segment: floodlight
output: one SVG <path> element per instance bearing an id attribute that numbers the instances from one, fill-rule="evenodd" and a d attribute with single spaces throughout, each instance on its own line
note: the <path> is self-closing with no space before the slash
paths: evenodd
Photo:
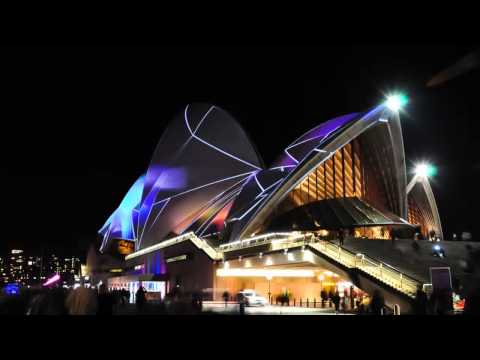
<path id="1" fill-rule="evenodd" d="M 392 95 L 387 97 L 385 104 L 390 110 L 397 112 L 403 108 L 408 102 L 408 97 L 403 94 L 399 94 L 395 95 Z"/>

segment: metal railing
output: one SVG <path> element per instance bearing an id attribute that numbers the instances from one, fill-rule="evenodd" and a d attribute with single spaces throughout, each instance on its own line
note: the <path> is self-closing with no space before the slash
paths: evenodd
<path id="1" fill-rule="evenodd" d="M 366 273 L 380 281 L 394 288 L 411 297 L 415 296 L 418 287 L 421 283 L 389 265 L 371 258 L 363 254 L 356 254 L 344 248 L 329 241 L 322 240 L 316 237 L 311 233 L 273 233 L 251 238 L 220 246 L 217 250 L 221 253 L 268 244 L 271 244 L 270 251 L 275 251 L 304 246 L 308 246 L 333 259 L 337 262 L 346 267 L 352 269 L 357 269 Z"/>
<path id="2" fill-rule="evenodd" d="M 166 240 L 157 244 L 140 250 L 126 256 L 125 260 L 129 260 L 139 256 L 145 255 L 168 247 L 173 246 L 186 241 L 190 241 L 197 247 L 202 250 L 210 257 L 214 260 L 219 260 L 223 259 L 223 253 L 219 252 L 213 247 L 205 240 L 198 237 L 192 232 L 188 232 L 188 233 Z"/>
<path id="3" fill-rule="evenodd" d="M 308 239 L 313 238 L 313 234 L 306 234 L 298 233 L 292 232 L 294 233 L 272 233 L 254 237 L 245 239 L 230 243 L 224 244 L 219 246 L 217 250 L 220 252 L 226 252 L 233 251 L 270 244 L 288 244 L 294 242 L 302 241 L 304 242 Z"/>
<path id="4" fill-rule="evenodd" d="M 319 240 L 316 242 L 308 245 L 313 248 L 349 268 L 356 268 L 370 275 L 384 283 L 395 288 L 396 289 L 409 296 L 414 297 L 418 287 L 421 283 L 410 277 L 398 270 L 382 262 L 373 259 L 363 254 L 355 254 L 335 244 L 325 241 Z"/>
<path id="5" fill-rule="evenodd" d="M 196 247 L 204 251 L 208 256 L 214 260 L 219 260 L 223 259 L 223 253 L 219 252 L 213 247 L 205 240 L 196 236 L 193 232 L 189 238 Z"/>
<path id="6" fill-rule="evenodd" d="M 357 263 L 356 267 L 387 284 L 411 296 L 414 296 L 417 290 L 418 286 L 422 284 L 404 274 L 398 270 L 388 265 L 370 258 L 362 254 L 357 257 Z"/>
<path id="7" fill-rule="evenodd" d="M 213 247 L 204 239 L 198 237 L 192 232 L 180 236 L 139 251 L 126 257 L 128 259 L 148 253 L 189 240 L 197 247 L 202 250 L 213 260 L 220 260 L 224 258 L 224 253 L 230 251 L 270 244 L 271 246 L 269 251 L 275 251 L 298 247 L 304 247 L 308 246 L 329 257 L 348 268 L 354 268 L 364 272 L 409 296 L 414 297 L 418 287 L 423 284 L 404 274 L 400 271 L 382 262 L 373 259 L 363 254 L 355 254 L 344 248 L 331 242 L 317 238 L 311 233 L 301 233 L 297 232 L 289 233 L 272 233 L 259 236 L 222 245 L 217 248 Z"/>
<path id="8" fill-rule="evenodd" d="M 327 241 L 318 240 L 314 243 L 310 243 L 309 246 L 326 255 L 340 263 L 345 266 L 349 268 L 356 268 L 356 256 L 352 253 L 346 250 L 341 247 Z"/>

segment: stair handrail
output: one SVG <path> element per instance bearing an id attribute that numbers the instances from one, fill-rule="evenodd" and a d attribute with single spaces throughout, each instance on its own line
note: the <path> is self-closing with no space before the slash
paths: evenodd
<path id="1" fill-rule="evenodd" d="M 360 253 L 355 254 L 351 251 L 329 241 L 321 240 L 317 239 L 319 243 L 324 246 L 322 251 L 322 246 L 318 249 L 327 255 L 335 259 L 336 258 L 341 262 L 345 262 L 344 259 L 340 259 L 340 254 L 344 254 L 351 258 L 352 256 L 356 258 L 361 254 L 361 262 L 359 263 L 355 262 L 355 267 L 375 277 L 380 277 L 379 280 L 385 283 L 398 283 L 397 287 L 403 292 L 407 293 L 410 296 L 414 294 L 418 286 L 423 284 L 419 281 L 390 265 L 378 260 L 374 259 L 367 255 Z M 332 251 L 327 251 L 327 247 L 331 248 L 338 249 L 338 253 L 337 257 L 333 256 Z M 366 266 L 365 261 L 375 268 L 375 271 L 370 271 Z"/>

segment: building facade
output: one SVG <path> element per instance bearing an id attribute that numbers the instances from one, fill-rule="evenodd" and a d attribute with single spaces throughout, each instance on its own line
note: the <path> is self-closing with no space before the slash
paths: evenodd
<path id="1" fill-rule="evenodd" d="M 235 291 L 258 284 L 264 294 L 268 282 L 270 297 L 274 281 L 276 292 L 285 290 L 288 286 L 316 294 L 325 284 L 348 283 L 342 277 L 328 269 L 328 264 L 304 261 L 295 248 L 281 260 L 268 264 L 264 258 L 289 249 L 276 249 L 274 241 L 245 250 L 228 250 L 229 246 L 259 238 L 261 243 L 272 234 L 291 239 L 299 234 L 332 240 L 343 235 L 375 241 L 389 241 L 402 238 L 413 238 L 418 231 L 425 235 L 431 228 L 427 214 L 438 217 L 438 211 L 431 201 L 421 201 L 407 193 L 407 178 L 402 131 L 398 113 L 382 104 L 365 112 L 346 115 L 325 122 L 309 131 L 287 146 L 274 163 L 266 167 L 245 132 L 230 115 L 218 107 L 204 104 L 193 104 L 186 107 L 170 124 L 158 144 L 149 167 L 131 188 L 117 210 L 113 213 L 99 232 L 102 238 L 100 248 L 102 252 L 112 251 L 119 240 L 131 242 L 133 250 L 125 257 L 124 276 L 134 276 L 136 287 L 143 281 L 165 282 L 165 293 L 177 288 L 189 291 L 202 291 L 217 299 L 221 291 Z M 229 272 L 223 267 L 233 261 L 247 272 Z M 262 282 L 251 280 L 247 274 L 261 274 Z M 122 277 L 117 277 L 110 287 L 122 286 Z M 262 272 L 266 267 L 274 275 L 265 277 Z M 249 258 L 256 259 L 256 266 L 246 264 Z M 291 265 L 307 266 L 307 273 Z M 236 274 L 228 278 L 227 273 Z"/>

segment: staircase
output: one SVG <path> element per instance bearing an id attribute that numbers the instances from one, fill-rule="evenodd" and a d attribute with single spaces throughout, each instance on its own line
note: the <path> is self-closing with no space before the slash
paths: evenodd
<path id="1" fill-rule="evenodd" d="M 404 274 L 398 270 L 386 264 L 371 258 L 363 254 L 355 254 L 335 244 L 326 241 L 318 240 L 307 245 L 313 249 L 321 253 L 350 269 L 356 269 L 365 273 L 414 299 L 418 286 L 423 286 L 420 282 Z"/>

